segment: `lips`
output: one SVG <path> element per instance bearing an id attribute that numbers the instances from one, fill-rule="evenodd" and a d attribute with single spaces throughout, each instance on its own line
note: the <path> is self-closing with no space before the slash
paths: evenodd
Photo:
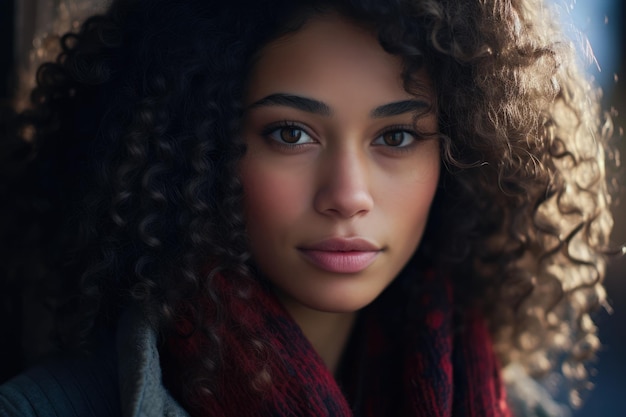
<path id="1" fill-rule="evenodd" d="M 315 266 L 326 271 L 336 273 L 358 273 L 370 266 L 381 252 L 383 250 L 375 244 L 365 239 L 359 238 L 331 238 L 303 247 L 298 248 L 305 258 Z"/>

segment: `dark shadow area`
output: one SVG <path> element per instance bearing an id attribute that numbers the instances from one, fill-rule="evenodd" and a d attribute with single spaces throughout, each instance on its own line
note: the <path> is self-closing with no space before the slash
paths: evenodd
<path id="1" fill-rule="evenodd" d="M 19 325 L 20 321 L 15 313 L 18 309 L 19 300 L 15 298 L 18 291 L 6 287 L 6 277 L 0 277 L 0 327 L 2 334 L 0 338 L 0 355 L 3 359 L 0 363 L 0 383 L 18 372 L 21 368 L 21 357 Z M 15 31 L 14 22 L 14 0 L 1 0 L 0 5 L 0 129 L 3 110 L 3 106 L 8 106 L 11 97 L 15 90 L 16 78 L 14 70 L 14 35 Z M 1 249 L 10 242 L 0 242 L 0 251 Z M 0 189 L 4 185 L 0 183 Z"/>
<path id="2" fill-rule="evenodd" d="M 14 43 L 14 0 L 3 0 L 0 4 L 0 93 L 0 100 L 5 100 L 12 92 L 15 78 L 13 73 L 14 51 L 13 47 Z"/>

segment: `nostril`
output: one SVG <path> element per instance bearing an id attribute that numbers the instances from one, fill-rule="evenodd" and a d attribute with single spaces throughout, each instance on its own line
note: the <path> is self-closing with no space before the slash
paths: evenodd
<path id="1" fill-rule="evenodd" d="M 336 193 L 329 192 L 325 193 L 319 193 L 316 197 L 316 210 L 321 213 L 327 215 L 348 218 L 360 215 L 365 215 L 372 209 L 373 203 L 371 196 L 367 193 Z"/>

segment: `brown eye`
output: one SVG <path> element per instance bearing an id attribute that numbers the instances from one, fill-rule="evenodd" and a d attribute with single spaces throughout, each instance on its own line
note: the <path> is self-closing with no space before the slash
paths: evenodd
<path id="1" fill-rule="evenodd" d="M 398 146 L 403 143 L 405 133 L 400 131 L 395 131 L 397 132 L 388 132 L 383 135 L 383 141 L 384 141 L 386 145 L 393 146 Z"/>
<path id="2" fill-rule="evenodd" d="M 373 144 L 391 147 L 401 148 L 409 146 L 414 143 L 416 139 L 416 135 L 410 131 L 404 130 L 391 130 L 381 134 L 381 135 L 374 140 Z"/>
<path id="3" fill-rule="evenodd" d="M 294 124 L 285 124 L 283 125 L 270 127 L 262 133 L 265 137 L 285 146 L 297 146 L 316 142 L 307 132 L 305 128 L 299 126 Z"/>
<path id="4" fill-rule="evenodd" d="M 298 142 L 302 136 L 302 130 L 297 128 L 283 128 L 281 129 L 280 130 L 280 137 L 284 142 L 292 144 Z"/>

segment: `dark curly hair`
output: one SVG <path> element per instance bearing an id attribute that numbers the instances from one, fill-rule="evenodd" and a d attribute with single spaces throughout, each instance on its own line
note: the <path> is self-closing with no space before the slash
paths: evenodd
<path id="1" fill-rule="evenodd" d="M 575 53 L 541 0 L 303 1 L 298 2 L 114 0 L 106 14 L 88 19 L 79 32 L 64 35 L 58 61 L 40 66 L 29 109 L 18 114 L 4 112 L 1 174 L 3 178 L 1 229 L 4 247 L 0 260 L 6 285 L 37 292 L 57 313 L 62 343 L 86 343 L 97 328 L 108 328 L 129 303 L 139 303 L 162 334 L 172 333 L 181 311 L 194 314 L 198 329 L 208 334 L 216 354 L 202 359 L 187 388 L 212 390 L 219 363 L 218 319 L 207 320 L 195 302 L 203 295 L 211 298 L 218 312 L 223 301 L 211 285 L 214 274 L 232 270 L 239 278 L 240 297 L 246 297 L 246 281 L 253 279 L 240 201 L 243 193 L 235 169 L 246 148 L 237 133 L 243 110 L 241 101 L 247 73 L 263 44 L 299 29 L 313 15 L 336 11 L 375 31 L 384 50 L 404 58 L 404 87 L 411 92 L 417 70 L 425 67 L 436 85 L 442 155 L 445 167 L 427 230 L 416 256 L 427 254 L 455 280 L 459 303 L 480 305 L 490 322 L 502 363 L 520 362 L 531 375 L 541 375 L 558 365 L 578 390 L 587 379 L 584 364 L 599 348 L 590 314 L 605 301 L 602 284 L 611 220 L 604 164 L 611 119 L 602 125 L 598 92 L 577 68 Z"/>

